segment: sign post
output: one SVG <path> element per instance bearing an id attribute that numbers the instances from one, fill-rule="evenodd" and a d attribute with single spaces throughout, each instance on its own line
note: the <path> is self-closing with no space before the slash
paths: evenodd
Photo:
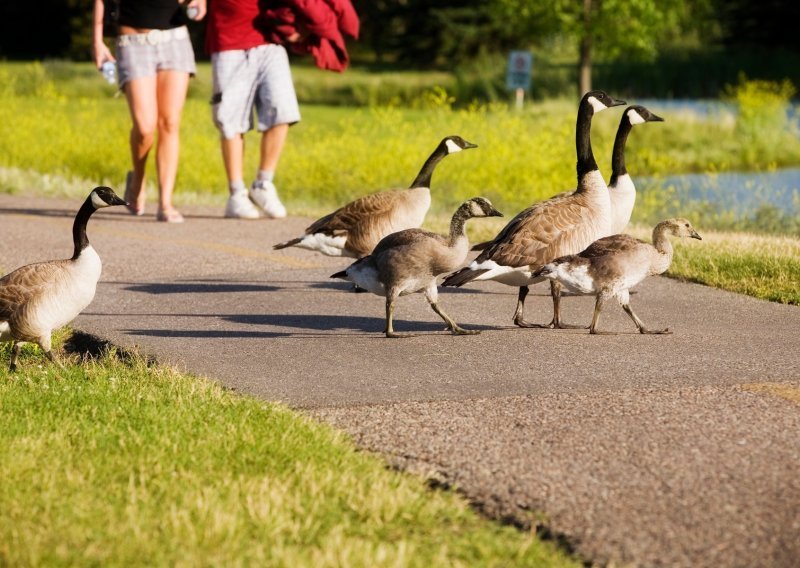
<path id="1" fill-rule="evenodd" d="M 515 91 L 516 95 L 516 108 L 521 109 L 523 104 L 524 96 L 524 92 L 530 88 L 533 59 L 533 55 L 527 51 L 512 51 L 509 55 L 506 79 L 506 83 L 507 89 Z"/>

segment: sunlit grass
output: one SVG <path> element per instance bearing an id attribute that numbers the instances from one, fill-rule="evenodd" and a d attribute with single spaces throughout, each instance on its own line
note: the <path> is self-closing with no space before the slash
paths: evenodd
<path id="1" fill-rule="evenodd" d="M 357 450 L 345 435 L 283 407 L 227 392 L 216 383 L 150 365 L 135 357 L 126 362 L 110 355 L 78 365 L 74 355 L 64 371 L 46 363 L 36 348 L 25 347 L 17 374 L 9 375 L 6 370 L 10 348 L 0 347 L 0 559 L 1 566 L 133 565 L 236 566 L 566 566 L 575 564 L 533 536 L 481 519 L 454 491 L 430 491 L 420 478 L 388 470 L 380 459 Z"/>
<path id="2" fill-rule="evenodd" d="M 675 253 L 668 275 L 776 302 L 800 305 L 800 239 L 792 237 L 783 237 L 712 231 L 697 227 L 703 238 L 700 242 L 674 241 Z M 631 230 L 633 234 L 649 241 L 652 230 L 639 225 Z"/>

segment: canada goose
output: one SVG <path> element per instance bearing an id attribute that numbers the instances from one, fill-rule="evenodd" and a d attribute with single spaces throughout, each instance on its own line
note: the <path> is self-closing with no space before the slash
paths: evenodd
<path id="1" fill-rule="evenodd" d="M 430 190 L 431 177 L 436 166 L 447 155 L 478 146 L 458 136 L 449 136 L 444 138 L 423 165 L 416 178 L 408 189 L 381 191 L 361 197 L 312 223 L 305 231 L 304 236 L 274 245 L 273 249 L 281 249 L 293 246 L 317 251 L 329 256 L 341 256 L 360 258 L 370 253 L 378 242 L 388 234 L 405 229 L 421 227 L 431 203 Z"/>
<path id="2" fill-rule="evenodd" d="M 465 221 L 474 217 L 502 216 L 487 199 L 476 197 L 463 203 L 452 216 L 449 236 L 443 236 L 420 229 L 412 228 L 390 234 L 380 241 L 371 254 L 356 261 L 345 270 L 332 275 L 331 278 L 341 278 L 353 282 L 358 286 L 377 295 L 386 297 L 386 337 L 406 337 L 410 335 L 395 333 L 392 321 L 395 301 L 400 296 L 422 291 L 433 309 L 446 323 L 449 330 L 455 335 L 478 334 L 477 330 L 465 330 L 457 325 L 437 304 L 438 295 L 436 279 L 438 275 L 451 271 L 463 263 L 469 251 L 468 239 L 465 232 Z"/>
<path id="3" fill-rule="evenodd" d="M 628 135 L 634 125 L 650 122 L 660 122 L 665 120 L 639 105 L 632 105 L 627 108 L 623 114 L 617 131 L 612 156 L 612 174 L 608 185 L 612 215 L 610 234 L 622 233 L 630 220 L 636 197 L 636 190 L 625 164 L 625 150 Z M 476 251 L 483 251 L 493 242 L 487 241 L 473 246 L 471 250 Z M 559 194 L 553 197 L 564 197 L 575 193 L 574 191 Z"/>
<path id="4" fill-rule="evenodd" d="M 611 107 L 626 104 L 598 90 L 584 94 L 579 106 L 576 129 L 577 188 L 573 193 L 557 196 L 529 207 L 513 218 L 482 253 L 468 266 L 448 276 L 443 282 L 443 286 L 461 286 L 473 280 L 494 280 L 507 285 L 519 287 L 518 301 L 513 320 L 518 327 L 570 327 L 560 321 L 560 284 L 551 282 L 554 308 L 553 321 L 548 325 L 533 324 L 524 320 L 524 302 L 529 290 L 528 286 L 543 279 L 533 277 L 532 273 L 546 263 L 560 256 L 577 253 L 598 238 L 608 235 L 610 230 L 611 212 L 609 192 L 593 156 L 590 135 L 591 122 L 594 114 Z"/>
<path id="5" fill-rule="evenodd" d="M 560 283 L 576 293 L 596 296 L 595 310 L 589 330 L 590 334 L 611 333 L 597 331 L 600 312 L 606 300 L 615 296 L 642 334 L 659 334 L 672 333 L 667 330 L 648 330 L 631 309 L 629 290 L 648 276 L 663 273 L 670 267 L 674 250 L 667 236 L 689 237 L 701 240 L 700 236 L 686 219 L 678 218 L 660 222 L 653 230 L 651 244 L 627 235 L 619 234 L 599 239 L 579 254 L 561 257 L 545 265 L 536 274 Z"/>
<path id="6" fill-rule="evenodd" d="M 93 189 L 76 215 L 73 227 L 74 254 L 71 259 L 49 261 L 26 265 L 0 278 L 0 342 L 13 342 L 10 371 L 14 372 L 21 345 L 26 342 L 36 342 L 50 360 L 57 364 L 51 350 L 51 332 L 69 323 L 93 300 L 97 282 L 101 273 L 101 259 L 88 241 L 86 230 L 88 220 L 97 209 L 117 205 L 127 205 L 111 188 L 101 186 Z"/>
<path id="7" fill-rule="evenodd" d="M 612 213 L 611 234 L 618 234 L 623 232 L 630 220 L 636 197 L 636 190 L 633 182 L 627 171 L 625 163 L 625 149 L 628 135 L 634 125 L 650 122 L 663 122 L 664 119 L 654 114 L 644 107 L 639 105 L 632 105 L 626 109 L 621 118 L 616 135 L 612 156 L 612 172 L 609 182 L 609 191 Z"/>

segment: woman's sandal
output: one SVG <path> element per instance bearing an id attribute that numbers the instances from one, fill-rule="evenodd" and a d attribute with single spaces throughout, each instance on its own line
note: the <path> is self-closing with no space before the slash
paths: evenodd
<path id="1" fill-rule="evenodd" d="M 162 222 L 173 223 L 184 223 L 184 218 L 180 212 L 177 209 L 171 208 L 166 210 L 159 210 L 157 214 L 157 220 Z"/>
<path id="2" fill-rule="evenodd" d="M 132 185 L 133 179 L 133 172 L 129 171 L 126 176 L 124 199 L 126 202 L 126 207 L 132 215 L 140 216 L 144 214 L 144 207 L 139 208 L 138 203 L 138 195 L 134 198 Z"/>

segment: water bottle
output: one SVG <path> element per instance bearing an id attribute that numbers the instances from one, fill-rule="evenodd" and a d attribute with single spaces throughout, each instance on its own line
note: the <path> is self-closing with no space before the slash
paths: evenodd
<path id="1" fill-rule="evenodd" d="M 116 64 L 110 60 L 106 60 L 101 67 L 101 71 L 105 79 L 108 83 L 112 85 L 116 83 Z"/>

